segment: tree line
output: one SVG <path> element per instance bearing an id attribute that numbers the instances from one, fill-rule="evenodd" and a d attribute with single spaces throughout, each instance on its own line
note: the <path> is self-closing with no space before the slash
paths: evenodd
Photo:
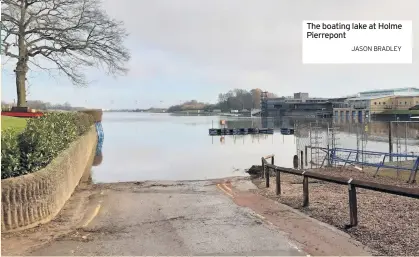
<path id="1" fill-rule="evenodd" d="M 70 106 L 72 105 L 67 102 L 63 104 L 53 104 L 48 102 L 44 102 L 40 100 L 29 100 L 26 102 L 26 106 L 32 109 L 39 110 L 61 110 L 68 111 L 77 110 L 81 110 L 86 109 L 83 107 L 76 107 Z M 6 101 L 1 101 L 2 110 L 6 111 L 10 109 L 10 107 L 15 105 L 15 104 L 4 102 Z"/>
<path id="2" fill-rule="evenodd" d="M 176 112 L 192 110 L 200 110 L 207 111 L 220 110 L 223 112 L 227 112 L 231 110 L 243 110 L 260 109 L 262 90 L 258 88 L 249 90 L 239 89 L 235 89 L 231 90 L 226 93 L 220 93 L 218 96 L 218 100 L 216 104 L 211 104 L 207 103 L 199 102 L 195 100 L 188 101 L 182 104 L 172 106 L 168 108 L 168 112 Z M 266 97 L 276 97 L 276 95 L 272 93 L 268 93 Z"/>

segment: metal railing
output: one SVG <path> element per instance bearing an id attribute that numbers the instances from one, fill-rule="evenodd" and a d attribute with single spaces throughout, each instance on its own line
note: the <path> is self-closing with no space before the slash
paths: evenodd
<path id="1" fill-rule="evenodd" d="M 274 165 L 274 155 L 271 155 L 262 157 L 262 176 L 266 181 L 266 187 L 270 187 L 270 169 L 273 169 L 276 174 L 276 194 L 281 195 L 281 173 L 285 173 L 303 177 L 303 207 L 309 206 L 309 183 L 308 179 L 310 178 L 333 183 L 348 186 L 350 223 L 347 227 L 353 227 L 358 225 L 357 197 L 356 188 L 360 188 L 380 192 L 396 195 L 419 199 L 419 188 L 407 188 L 359 180 L 351 178 L 337 177 L 310 171 L 301 170 L 286 168 Z M 267 159 L 271 159 L 271 163 L 268 163 Z"/>
<path id="2" fill-rule="evenodd" d="M 400 170 L 409 171 L 410 175 L 406 183 L 416 183 L 416 177 L 419 170 L 419 155 L 399 153 L 392 153 L 373 151 L 352 149 L 342 148 L 331 148 L 319 147 L 307 146 L 307 148 L 316 149 L 320 150 L 324 152 L 324 157 L 320 166 L 321 169 L 324 165 L 326 160 L 328 160 L 329 164 L 336 164 L 343 163 L 342 168 L 345 168 L 347 164 L 358 164 L 364 166 L 376 167 L 377 168 L 375 172 L 374 177 L 378 175 L 380 168 L 386 168 L 393 169 L 398 172 Z M 400 166 L 398 162 L 392 165 L 390 161 L 386 163 L 386 159 L 391 160 L 395 158 L 405 158 L 411 162 L 411 166 L 409 167 Z M 367 159 L 369 158 L 364 159 L 364 156 L 373 156 L 378 157 L 383 160 L 377 162 L 372 162 Z M 344 154 L 348 155 L 344 158 L 339 156 Z M 358 158 L 362 156 L 361 160 Z"/>

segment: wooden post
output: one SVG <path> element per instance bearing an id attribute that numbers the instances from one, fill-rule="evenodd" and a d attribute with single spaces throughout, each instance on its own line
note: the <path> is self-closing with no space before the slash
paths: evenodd
<path id="1" fill-rule="evenodd" d="M 358 222 L 357 211 L 357 204 L 356 187 L 349 182 L 349 201 L 350 219 L 350 226 L 353 227 L 357 226 Z"/>
<path id="2" fill-rule="evenodd" d="M 389 152 L 390 156 L 388 157 L 390 157 L 389 161 L 391 162 L 393 161 L 392 152 L 393 154 L 393 149 L 392 134 L 392 123 L 390 120 L 389 125 L 389 132 L 388 136 L 389 144 Z"/>
<path id="3" fill-rule="evenodd" d="M 298 169 L 299 164 L 298 155 L 294 155 L 293 160 L 293 167 L 294 169 Z"/>
<path id="4" fill-rule="evenodd" d="M 307 152 L 308 154 L 308 148 L 309 147 L 305 146 L 305 166 L 308 166 L 308 159 L 307 154 L 308 156 Z"/>
<path id="5" fill-rule="evenodd" d="M 303 151 L 300 151 L 301 159 L 300 161 L 301 169 L 304 169 L 304 155 Z"/>
<path id="6" fill-rule="evenodd" d="M 274 165 L 275 165 L 274 159 L 274 155 L 272 155 L 271 160 L 271 164 Z"/>
<path id="7" fill-rule="evenodd" d="M 280 174 L 280 170 L 278 169 L 276 169 L 276 195 L 280 195 L 281 193 L 281 187 Z"/>
<path id="8" fill-rule="evenodd" d="M 416 176 L 419 170 L 419 156 L 416 161 L 416 168 L 414 173 L 411 173 L 412 177 L 410 180 L 411 183 L 416 183 Z"/>
<path id="9" fill-rule="evenodd" d="M 331 166 L 330 157 L 330 147 L 328 143 L 327 145 L 327 157 L 326 155 L 327 161 L 327 166 L 330 167 Z"/>
<path id="10" fill-rule="evenodd" d="M 303 207 L 307 207 L 309 204 L 309 192 L 308 177 L 307 177 L 303 175 Z"/>
<path id="11" fill-rule="evenodd" d="M 262 172 L 261 177 L 264 178 L 265 176 L 265 166 L 264 159 L 262 156 Z"/>
<path id="12" fill-rule="evenodd" d="M 270 169 L 269 167 L 265 167 L 266 169 L 266 175 L 265 173 L 266 181 L 266 187 L 269 188 L 270 182 Z"/>

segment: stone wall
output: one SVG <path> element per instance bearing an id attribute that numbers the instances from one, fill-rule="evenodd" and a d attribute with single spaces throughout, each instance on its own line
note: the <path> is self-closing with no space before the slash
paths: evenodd
<path id="1" fill-rule="evenodd" d="M 36 172 L 19 177 L 6 179 L 1 181 L 2 196 L 1 221 L 1 232 L 7 232 L 29 228 L 49 221 L 56 216 L 70 197 L 79 183 L 82 177 L 86 177 L 86 172 L 90 173 L 90 169 L 92 165 L 97 143 L 97 134 L 94 126 L 90 131 L 71 144 L 69 148 L 64 151 L 46 167 Z"/>

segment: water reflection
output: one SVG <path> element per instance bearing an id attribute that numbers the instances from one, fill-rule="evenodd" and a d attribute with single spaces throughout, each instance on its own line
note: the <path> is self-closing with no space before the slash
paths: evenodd
<path id="1" fill-rule="evenodd" d="M 227 144 L 244 144 L 249 143 L 253 144 L 255 143 L 259 143 L 262 141 L 266 141 L 270 140 L 271 143 L 274 143 L 274 136 L 272 135 L 258 134 L 250 134 L 248 135 L 232 135 L 214 136 L 210 136 L 212 145 L 213 144 L 219 142 L 219 143 L 224 145 L 227 141 Z"/>
<path id="2" fill-rule="evenodd" d="M 310 131 L 303 128 L 316 120 L 288 119 L 290 118 L 272 119 L 208 116 L 171 116 L 167 114 L 132 113 L 104 113 L 102 123 L 103 129 L 106 133 L 106 143 L 96 161 L 102 165 L 93 168 L 93 180 L 98 183 L 108 182 L 150 180 L 186 180 L 218 178 L 232 176 L 246 176 L 244 171 L 252 165 L 261 163 L 261 156 L 275 154 L 276 163 L 285 167 L 292 167 L 292 161 L 293 157 L 301 146 L 310 145 Z M 370 122 L 366 132 L 360 133 L 360 126 L 353 123 L 337 123 L 330 120 L 322 120 L 317 122 L 322 134 L 321 144 L 327 145 L 330 140 L 327 136 L 328 127 L 336 127 L 335 142 L 341 147 L 356 149 L 361 134 L 365 134 L 363 145 L 367 150 L 382 151 L 388 151 L 388 144 L 385 140 L 388 130 L 386 123 Z M 221 127 L 236 128 L 274 128 L 274 135 L 235 135 L 219 137 L 208 136 L 208 129 Z M 414 139 L 418 134 L 418 127 L 409 125 L 407 134 L 411 141 L 407 140 L 407 150 L 419 152 L 418 143 Z M 281 135 L 280 128 L 300 128 L 295 130 L 295 135 Z M 220 120 L 225 120 L 225 125 L 220 125 Z M 102 155 L 108 156 L 105 160 Z M 401 150 L 405 151 L 404 145 Z M 401 129 L 399 135 L 403 134 Z"/>
<path id="3" fill-rule="evenodd" d="M 277 130 L 281 128 L 294 128 L 299 125 L 306 125 L 313 124 L 325 131 L 329 128 L 335 128 L 342 133 L 353 134 L 360 133 L 360 129 L 363 130 L 366 135 L 381 139 L 388 140 L 389 132 L 389 127 L 390 121 L 373 121 L 365 123 L 354 122 L 350 122 L 342 120 L 324 119 L 301 119 L 286 117 L 280 117 L 278 118 L 262 118 L 261 126 L 266 127 L 271 127 Z M 411 140 L 419 139 L 419 122 L 412 121 L 404 122 L 406 121 L 394 122 L 393 120 L 392 131 L 392 137 L 402 137 Z M 299 133 L 308 133 L 308 131 L 299 131 Z M 309 136 L 307 134 L 301 136 Z"/>
<path id="4" fill-rule="evenodd" d="M 404 157 L 396 158 L 399 161 L 403 161 L 414 160 L 406 155 L 419 155 L 419 122 L 407 122 L 403 121 L 391 123 L 391 131 L 390 129 L 390 121 L 354 122 L 341 121 L 337 122 L 332 119 L 306 120 L 285 118 L 274 119 L 270 118 L 262 122 L 276 127 L 295 126 L 296 153 L 305 152 L 306 146 L 311 146 L 315 148 L 322 148 L 326 151 L 310 149 L 307 153 L 310 163 L 322 163 L 328 149 L 337 148 L 345 148 L 345 151 L 373 151 L 387 154 L 390 150 L 389 137 L 391 133 L 392 140 L 392 152 L 404 155 Z M 361 154 L 361 160 L 373 163 L 379 163 L 383 157 L 379 154 L 366 154 Z M 350 157 L 340 151 L 341 156 L 337 156 L 345 159 Z"/>
<path id="5" fill-rule="evenodd" d="M 261 162 L 261 156 L 272 154 L 278 155 L 276 162 L 288 167 L 292 165 L 292 158 L 295 147 L 295 142 L 292 137 L 284 137 L 280 135 L 229 136 L 222 138 L 208 137 L 208 129 L 219 126 L 221 119 L 226 120 L 227 126 L 242 127 L 260 126 L 260 119 L 242 118 L 226 118 L 203 116 L 172 116 L 165 114 L 127 113 L 104 113 L 103 120 L 103 129 L 106 133 L 106 142 L 103 146 L 102 154 L 107 156 L 99 166 L 93 168 L 93 181 L 98 183 L 109 182 L 146 180 L 187 180 L 219 178 L 233 176 L 246 176 L 245 169 Z"/>

